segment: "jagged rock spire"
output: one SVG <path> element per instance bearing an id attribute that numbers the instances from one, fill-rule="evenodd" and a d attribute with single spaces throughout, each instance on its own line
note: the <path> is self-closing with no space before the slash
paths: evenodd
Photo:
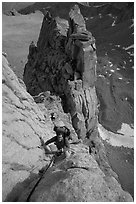
<path id="1" fill-rule="evenodd" d="M 92 32 L 87 31 L 84 19 L 79 8 L 76 4 L 71 10 L 69 14 L 69 27 L 67 21 L 63 19 L 57 18 L 53 18 L 47 13 L 44 17 L 43 22 L 38 41 L 37 46 L 38 53 L 37 51 L 35 58 L 31 64 L 31 58 L 26 65 L 24 79 L 28 88 L 28 91 L 34 95 L 36 93 L 40 90 L 45 91 L 49 91 L 54 92 L 61 96 L 63 102 L 65 105 L 65 110 L 71 114 L 72 123 L 79 138 L 85 139 L 86 134 L 90 136 L 94 130 L 97 135 L 97 99 L 95 91 L 96 71 L 96 58 L 95 40 L 91 33 Z M 33 76 L 30 81 L 29 77 L 33 72 Z M 28 84 L 34 84 L 31 86 Z"/>

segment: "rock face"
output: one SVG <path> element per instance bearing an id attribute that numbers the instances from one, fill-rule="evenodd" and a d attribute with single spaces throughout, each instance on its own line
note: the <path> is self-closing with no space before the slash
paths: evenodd
<path id="1" fill-rule="evenodd" d="M 29 202 L 30 201 L 39 202 L 67 202 L 72 202 L 79 201 L 77 202 L 106 201 L 132 201 L 131 197 L 127 192 L 123 191 L 120 185 L 116 180 L 117 176 L 102 160 L 102 148 L 100 148 L 100 142 L 96 153 L 90 155 L 90 148 L 84 144 L 71 144 L 71 155 L 69 158 L 56 160 L 55 164 L 46 172 L 34 191 L 30 196 L 31 191 L 39 178 L 39 170 L 46 168 L 50 160 L 45 154 L 42 148 L 39 148 L 40 144 L 40 136 L 45 140 L 54 136 L 53 127 L 54 127 L 47 112 L 51 113 L 51 111 L 55 112 L 59 109 L 59 117 L 64 117 L 62 121 L 69 121 L 63 112 L 60 102 L 56 103 L 56 99 L 47 92 L 43 94 L 47 99 L 41 104 L 42 94 L 33 98 L 28 94 L 15 75 L 8 65 L 7 59 L 3 56 L 3 75 L 2 79 L 3 97 L 3 141 L 2 139 L 3 151 L 2 155 L 3 157 L 2 172 L 3 186 L 2 201 L 17 202 L 26 202 L 29 196 Z M 34 98 L 38 102 L 38 97 L 40 102 L 39 106 L 34 102 Z M 71 124 L 69 123 L 68 127 L 72 130 Z M 74 130 L 71 135 L 75 135 Z"/>
<path id="2" fill-rule="evenodd" d="M 17 200 L 20 193 L 25 187 L 26 183 L 31 181 L 23 182 L 25 181 L 33 175 L 48 162 L 43 160 L 46 158 L 42 149 L 37 147 L 41 145 L 39 137 L 42 137 L 45 141 L 49 138 L 54 135 L 51 122 L 47 121 L 32 97 L 26 91 L 21 85 L 13 72 L 9 67 L 7 59 L 3 56 L 2 85 L 2 121 L 2 135 L 3 133 L 2 141 L 3 149 L 2 147 L 3 166 L 2 164 L 3 171 L 2 169 L 3 177 L 2 175 L 3 183 L 3 197 L 3 202 L 6 198 L 7 201 L 13 201 Z M 15 189 L 15 187 L 18 183 L 18 185 Z"/>
<path id="3" fill-rule="evenodd" d="M 97 128 L 97 99 L 95 89 L 96 73 L 95 75 L 96 63 L 96 59 L 95 42 L 93 36 L 86 29 L 85 23 L 77 5 L 70 12 L 69 27 L 67 21 L 57 18 L 52 18 L 50 14 L 46 12 L 41 30 L 37 46 L 32 42 L 29 48 L 28 62 L 27 62 L 24 73 L 24 81 L 28 91 L 32 96 L 28 94 L 22 81 L 20 82 L 9 67 L 7 60 L 3 56 L 3 76 L 2 80 L 3 86 L 3 201 L 8 201 L 12 202 L 19 201 L 28 201 L 41 202 L 72 202 L 123 201 L 133 201 L 128 192 L 123 191 L 119 183 L 117 182 L 118 178 L 107 163 L 103 145 L 100 140 Z M 53 113 L 58 111 L 61 117 L 68 121 L 68 115 L 62 113 L 64 108 L 66 113 L 70 113 L 71 123 L 66 125 L 71 129 L 75 141 L 77 135 L 84 140 L 84 144 L 78 143 L 70 145 L 71 153 L 70 157 L 66 159 L 56 159 L 55 163 L 43 176 L 32 195 L 29 197 L 31 191 L 39 178 L 39 170 L 45 168 L 49 162 L 50 158 L 45 155 L 43 149 L 39 147 L 41 144 L 40 136 L 44 141 L 54 136 L 53 128 L 54 126 L 49 116 L 52 110 L 53 105 Z M 55 106 L 55 98 L 52 93 L 60 95 L 63 107 L 60 107 L 60 102 Z M 54 123 L 61 122 L 58 118 Z M 75 131 L 71 128 L 73 124 Z M 40 103 L 38 108 L 38 106 L 35 102 Z"/>
<path id="4" fill-rule="evenodd" d="M 26 85 L 28 92 L 32 95 L 36 95 L 43 91 L 50 91 L 55 93 L 59 95 L 65 105 L 65 111 L 70 113 L 72 119 L 72 123 L 75 130 L 79 138 L 85 139 L 86 135 L 90 136 L 93 131 L 96 131 L 97 127 L 97 99 L 95 90 L 96 72 L 96 55 L 95 42 L 94 38 L 90 32 L 86 30 L 85 22 L 83 16 L 81 15 L 79 7 L 76 4 L 71 10 L 69 14 L 70 17 L 69 22 L 69 27 L 67 21 L 59 18 L 52 18 L 48 11 L 44 17 L 42 26 L 39 38 L 36 46 L 32 44 L 30 45 L 29 52 L 28 61 L 25 67 L 24 74 L 24 81 Z"/>
<path id="5" fill-rule="evenodd" d="M 94 158 L 88 154 L 88 148 L 82 144 L 70 146 L 73 149 L 73 153 L 68 160 L 64 160 L 60 163 L 56 163 L 56 165 L 48 170 L 44 176 L 42 180 L 35 190 L 29 201 L 32 202 L 117 202 L 132 201 L 132 200 L 129 194 L 123 191 L 115 178 L 110 176 L 105 177 L 105 174 L 100 170 L 98 165 Z M 19 201 L 25 201 L 25 199 L 29 193 L 29 189 L 33 187 L 29 186 L 22 194 Z M 35 181 L 34 180 L 33 185 L 34 185 Z"/>
<path id="6" fill-rule="evenodd" d="M 97 96 L 99 100 L 100 104 L 99 113 L 99 121 L 105 128 L 115 132 L 121 128 L 122 123 L 132 124 L 134 121 L 133 113 L 134 101 L 133 93 L 134 87 L 134 54 L 134 50 L 133 46 L 134 42 L 134 25 L 133 21 L 134 17 L 134 2 L 89 2 L 89 6 L 85 6 L 78 4 L 84 17 L 86 24 L 87 30 L 91 31 L 96 40 L 97 54 L 97 76 L 96 89 L 98 92 Z M 8 54 L 11 63 L 18 68 L 14 68 L 15 72 L 18 76 L 22 78 L 22 68 L 25 64 L 27 52 L 26 51 L 22 57 L 23 50 L 27 51 L 26 47 L 31 39 L 37 40 L 37 33 L 36 29 L 40 30 L 41 24 L 41 20 L 39 19 L 38 23 L 33 25 L 35 29 L 32 33 L 32 27 L 28 26 L 24 35 L 20 35 L 18 41 L 16 39 L 16 50 L 13 42 L 9 48 L 7 37 L 7 33 L 3 39 L 3 47 Z M 68 19 L 68 13 L 70 8 L 75 2 L 36 2 L 35 4 L 29 7 L 22 10 L 23 18 L 29 18 L 28 15 L 23 14 L 33 13 L 37 10 L 41 10 L 44 14 L 46 9 L 51 11 L 54 16 L 58 16 L 62 18 Z M 116 93 L 119 83 L 122 87 L 124 94 L 120 100 L 120 94 Z M 23 24 L 16 24 L 18 25 L 14 32 L 15 40 L 18 35 L 18 29 L 20 30 Z M 111 87 L 112 83 L 111 76 L 113 75 L 114 79 L 116 78 L 113 91 L 115 98 L 112 95 Z M 8 38 L 12 40 L 12 36 L 10 32 L 9 33 Z M 30 29 L 30 38 L 28 39 L 28 32 Z M 109 93 L 108 95 L 105 95 L 105 91 Z M 10 11 L 13 7 L 17 9 L 13 6 L 9 8 Z M 9 28 L 12 30 L 11 23 Z M 28 24 L 31 22 L 27 19 Z M 24 46 L 20 45 L 21 41 Z M 27 42 L 23 40 L 27 38 Z M 14 52 L 10 51 L 10 50 L 14 49 Z M 3 15 L 3 22 L 5 18 Z M 22 23 L 25 25 L 26 21 Z M 24 29 L 20 32 L 23 33 Z M 19 18 L 13 18 L 19 20 Z M 34 22 L 38 21 L 34 19 Z M 9 1 L 7 4 L 10 5 Z M 20 3 L 14 3 L 17 4 L 22 4 Z M 19 51 L 19 46 L 21 48 Z M 118 100 L 113 100 L 116 98 Z M 25 34 L 27 37 L 24 37 Z M 7 3 L 3 3 L 3 5 Z M 14 24 L 13 28 L 15 28 Z M 100 68 L 99 70 L 98 65 Z"/>
<path id="7" fill-rule="evenodd" d="M 85 19 L 87 30 L 91 31 L 96 40 L 97 54 L 97 79 L 96 86 L 97 96 L 100 102 L 99 115 L 99 121 L 105 128 L 115 132 L 121 128 L 122 123 L 133 124 L 134 120 L 133 114 L 134 110 L 134 99 L 133 95 L 134 85 L 134 50 L 133 46 L 134 42 L 134 25 L 133 21 L 134 17 L 134 2 L 89 2 L 89 6 L 85 6 L 78 4 Z M 3 33 L 8 29 L 12 30 L 12 24 L 14 29 L 15 43 L 9 43 L 12 45 L 9 47 L 8 43 L 12 37 L 11 32 L 8 32 L 8 37 L 3 35 L 3 48 L 8 54 L 10 62 L 12 66 L 16 65 L 14 70 L 18 77 L 22 77 L 22 67 L 24 67 L 26 61 L 27 51 L 26 47 L 32 38 L 35 42 L 39 34 L 36 30 L 40 31 L 41 23 L 41 17 L 38 22 L 37 17 L 31 21 L 31 25 L 34 24 L 31 28 L 23 29 L 22 24 L 17 23 L 17 27 L 10 21 L 10 27 L 6 29 L 3 29 Z M 33 13 L 37 10 L 41 10 L 44 14 L 46 9 L 51 11 L 54 16 L 58 16 L 65 19 L 68 19 L 68 14 L 71 6 L 74 5 L 74 2 L 37 2 L 28 8 L 23 9 L 22 12 L 23 16 L 19 18 L 14 18 L 15 21 L 23 22 L 23 25 L 30 23 L 29 16 L 23 14 Z M 116 91 L 118 89 L 118 85 L 122 87 L 121 89 L 124 94 L 120 96 Z M 111 88 L 112 84 L 112 75 L 115 80 L 114 89 Z M 8 21 L 13 18 L 8 19 L 3 16 L 3 21 Z M 21 30 L 22 35 L 18 36 L 18 30 Z M 13 6 L 9 8 L 10 11 L 13 7 L 17 9 Z M 13 3 L 17 5 L 22 3 Z M 115 97 L 112 97 L 112 91 L 113 93 Z M 10 51 L 14 48 L 14 52 Z M 108 94 L 104 95 L 106 91 Z M 29 40 L 28 35 L 30 35 Z M 3 3 L 3 5 L 7 3 Z M 32 30 L 34 26 L 34 30 Z M 28 36 L 24 37 L 24 35 Z"/>

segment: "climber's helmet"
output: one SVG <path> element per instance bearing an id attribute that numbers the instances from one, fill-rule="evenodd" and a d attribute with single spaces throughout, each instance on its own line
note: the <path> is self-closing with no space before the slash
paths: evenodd
<path id="1" fill-rule="evenodd" d="M 70 134 L 70 130 L 65 126 L 62 127 L 56 126 L 54 128 L 55 133 L 56 131 L 57 136 L 60 135 L 62 135 L 62 137 L 68 137 L 69 140 Z"/>

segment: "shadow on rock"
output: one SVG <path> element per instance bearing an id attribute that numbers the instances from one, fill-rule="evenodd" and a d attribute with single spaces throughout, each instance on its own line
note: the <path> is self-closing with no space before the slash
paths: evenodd
<path id="1" fill-rule="evenodd" d="M 28 194 L 28 196 L 31 190 L 35 184 L 33 184 L 37 181 L 38 177 L 39 179 L 38 174 L 32 173 L 30 173 L 30 175 L 27 179 L 22 182 L 17 183 L 16 185 L 12 190 L 7 196 L 4 202 L 16 202 L 18 201 L 20 196 L 24 190 L 25 188 L 29 186 L 29 191 L 27 192 Z"/>

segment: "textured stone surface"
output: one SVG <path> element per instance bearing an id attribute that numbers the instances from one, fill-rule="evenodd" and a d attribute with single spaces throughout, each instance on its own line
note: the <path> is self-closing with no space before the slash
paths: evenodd
<path id="1" fill-rule="evenodd" d="M 84 19 L 80 12 L 79 6 L 75 5 L 71 10 L 69 14 L 70 17 L 69 22 L 69 28 L 68 26 L 68 22 L 62 19 L 58 18 L 52 18 L 48 12 L 44 17 L 43 22 L 39 38 L 37 43 L 37 47 L 34 45 L 35 52 L 31 52 L 31 44 L 27 63 L 25 67 L 24 76 L 24 81 L 26 85 L 28 92 L 32 95 L 38 94 L 43 91 L 50 91 L 58 94 L 62 99 L 62 101 L 65 105 L 66 112 L 70 112 L 72 119 L 72 123 L 79 138 L 85 139 L 87 133 L 90 132 L 90 134 L 97 125 L 97 99 L 95 91 L 96 71 L 96 61 L 95 40 L 91 33 L 87 31 Z"/>
<path id="2" fill-rule="evenodd" d="M 56 117 L 55 118 L 54 124 L 59 124 L 63 122 L 71 131 L 73 142 L 76 141 L 76 135 L 71 125 L 70 119 L 66 113 L 65 115 L 61 106 L 61 101 L 59 97 L 54 96 L 49 92 L 42 93 L 32 98 L 21 85 L 11 69 L 9 67 L 7 59 L 3 56 L 3 74 L 2 78 L 3 98 L 3 135 L 2 140 L 3 150 L 2 154 L 3 158 L 2 170 L 3 188 L 3 201 L 18 202 L 16 201 L 26 202 L 32 189 L 39 178 L 39 170 L 46 168 L 50 161 L 49 157 L 45 156 L 44 150 L 38 147 L 41 145 L 39 137 L 41 137 L 46 140 L 54 135 L 53 128 L 54 126 L 51 122 L 50 115 L 53 111 Z M 103 147 L 97 134 L 97 131 L 93 134 L 96 146 L 94 151 L 90 154 L 90 147 L 89 147 L 82 143 L 70 145 L 71 155 L 68 159 L 57 159 L 54 166 L 49 169 L 43 177 L 32 194 L 29 201 L 40 202 L 66 202 L 64 201 L 71 202 L 79 201 L 77 202 L 116 201 L 132 201 L 131 197 L 127 192 L 123 191 L 120 185 L 116 180 L 117 176 L 110 168 L 104 157 Z M 34 101 L 34 99 L 40 101 L 44 94 L 44 101 L 37 104 Z"/>
<path id="3" fill-rule="evenodd" d="M 97 54 L 98 61 L 97 66 L 97 76 L 96 89 L 101 94 L 97 96 L 100 100 L 100 104 L 99 114 L 104 116 L 104 113 L 108 112 L 111 114 L 105 120 L 104 117 L 99 117 L 100 124 L 101 122 L 105 128 L 116 131 L 120 128 L 122 123 L 126 123 L 130 124 L 134 122 L 133 111 L 133 98 L 131 95 L 130 90 L 134 90 L 134 78 L 133 80 L 134 72 L 134 58 L 133 54 L 134 48 L 133 49 L 134 39 L 134 26 L 133 22 L 134 14 L 134 2 L 119 2 L 115 3 L 111 2 L 106 3 L 94 2 L 96 3 L 89 2 L 90 6 L 83 6 L 78 4 L 84 17 L 86 24 L 87 30 L 91 31 L 96 40 Z M 10 62 L 13 66 L 16 65 L 13 69 L 17 75 L 17 76 L 22 77 L 23 68 L 26 61 L 26 57 L 28 53 L 28 44 L 32 40 L 37 41 L 39 33 L 42 21 L 42 14 L 40 18 L 36 15 L 34 18 L 35 13 L 31 15 L 23 15 L 19 17 L 14 17 L 14 22 L 12 18 L 5 16 L 4 15 L 2 19 L 3 23 L 3 38 L 3 50 L 8 54 Z M 34 11 L 38 10 L 44 11 L 42 9 L 48 6 L 48 10 L 53 14 L 62 18 L 68 19 L 68 14 L 71 6 L 76 3 L 72 2 L 37 2 L 32 6 L 28 8 L 24 9 L 24 13 L 22 10 L 22 14 L 26 14 L 36 12 Z M 131 98 L 125 102 L 126 94 L 123 97 L 124 102 L 117 100 L 115 105 L 115 109 L 120 111 L 109 111 L 114 108 L 109 106 L 109 100 L 110 96 L 106 97 L 99 91 L 105 92 L 105 88 L 110 90 L 110 86 L 108 84 L 112 83 L 110 76 L 114 73 L 116 76 L 116 80 L 119 76 L 123 78 L 123 80 L 117 80 L 121 85 L 123 84 L 122 90 L 128 90 L 127 95 Z M 105 107 L 109 110 L 103 111 L 103 102 Z M 100 88 L 103 86 L 103 81 L 106 83 L 103 89 Z M 115 96 L 120 100 L 120 95 Z M 108 122 L 111 117 L 112 121 Z M 7 27 L 5 30 L 5 22 Z M 102 100 L 100 99 L 104 96 L 103 100 Z M 30 19 L 34 19 L 31 22 Z M 118 88 L 118 84 L 115 89 Z M 29 26 L 31 23 L 31 27 Z"/>
<path id="4" fill-rule="evenodd" d="M 20 182 L 21 183 L 25 180 L 29 178 L 32 173 L 37 172 L 48 162 L 43 160 L 45 158 L 44 151 L 37 147 L 41 145 L 39 137 L 41 137 L 45 140 L 49 138 L 54 135 L 51 122 L 47 121 L 32 97 L 26 91 L 21 85 L 13 72 L 10 68 L 7 59 L 3 56 L 2 81 L 2 135 L 3 133 L 2 142 L 2 168 L 3 177 L 2 175 L 3 183 L 3 189 L 2 187 L 3 195 L 3 201 L 6 199 L 12 200 L 16 200 L 23 188 L 23 185 L 18 185 L 18 189 L 16 189 L 16 193 L 11 192 L 16 185 Z"/>
<path id="5" fill-rule="evenodd" d="M 94 159 L 94 157 L 88 154 L 88 148 L 82 144 L 78 144 L 80 145 L 75 145 L 71 146 L 73 153 L 69 158 L 69 159 L 61 161 L 60 163 L 56 163 L 56 165 L 48 170 L 30 198 L 30 202 L 119 202 L 132 201 L 131 197 L 128 193 L 123 191 L 115 178 L 111 176 L 106 176 L 100 169 L 97 163 Z M 31 186 L 23 192 L 21 196 L 19 201 L 27 201 L 24 199 L 28 196 L 29 188 L 33 187 Z M 34 180 L 33 186 L 35 182 Z"/>
<path id="6" fill-rule="evenodd" d="M 40 142 L 36 131 L 42 135 L 42 131 L 43 125 L 38 125 L 45 120 L 46 125 L 44 127 L 47 134 L 44 138 L 45 140 L 54 133 L 52 133 L 53 124 L 50 123 L 50 117 L 45 106 L 49 106 L 52 113 L 52 107 L 57 101 L 49 94 L 45 101 L 45 96 L 47 89 L 60 95 L 63 102 L 63 107 L 71 114 L 73 125 L 78 134 L 78 137 L 84 138 L 86 134 L 95 142 L 95 148 L 90 145 L 89 149 L 83 145 L 71 146 L 75 154 L 70 157 L 67 161 L 64 161 L 51 169 L 43 179 L 30 199 L 33 201 L 92 201 L 132 201 L 131 196 L 123 191 L 115 178 L 118 179 L 117 175 L 111 170 L 106 160 L 103 146 L 98 136 L 97 125 L 97 102 L 94 84 L 96 79 L 95 72 L 96 57 L 94 40 L 91 34 L 86 29 L 83 18 L 80 13 L 77 6 L 71 12 L 70 16 L 72 20 L 70 25 L 74 28 L 67 33 L 67 22 L 58 18 L 54 21 L 48 13 L 45 21 L 49 25 L 43 29 L 40 35 L 41 39 L 39 41 L 44 42 L 36 46 L 31 44 L 28 59 L 28 63 L 25 70 L 26 78 L 24 78 L 29 85 L 27 88 L 32 95 L 38 94 L 43 90 L 45 94 L 33 97 L 44 114 L 44 120 L 42 115 L 39 122 L 35 121 L 35 116 L 41 114 L 38 110 L 33 116 L 31 109 L 31 104 L 37 111 L 37 107 L 30 95 L 27 93 L 28 97 L 22 96 L 22 92 L 26 93 L 26 91 L 19 90 L 15 86 L 20 87 L 17 81 L 13 80 L 15 76 L 9 77 L 16 83 L 11 83 L 5 73 L 3 76 L 3 84 L 7 81 L 8 86 L 14 90 L 14 94 L 10 94 L 6 92 L 6 96 L 11 96 L 11 104 L 7 106 L 10 107 L 15 103 L 20 110 L 19 104 L 25 104 L 25 107 L 21 113 L 23 116 L 28 114 L 28 109 L 30 113 L 25 122 L 30 124 L 30 118 L 34 118 L 34 128 L 39 142 L 33 142 L 35 136 L 29 141 L 24 139 L 24 134 L 25 130 L 31 133 L 31 129 L 23 123 L 24 130 L 20 124 L 24 119 L 16 123 L 10 126 L 11 131 L 14 135 L 13 138 L 5 131 L 12 143 L 7 145 L 4 138 L 4 156 L 8 151 L 5 149 L 9 149 L 9 155 L 3 157 L 6 161 L 11 160 L 11 162 L 3 163 L 4 197 L 9 193 L 6 199 L 8 201 L 25 201 L 38 176 L 37 171 L 47 164 L 47 159 L 43 155 L 43 151 L 37 148 Z M 19 151 L 17 147 L 23 144 L 22 148 L 26 149 L 27 153 L 25 154 Z M 4 120 L 4 124 L 15 120 L 11 116 Z M 47 27 L 51 28 L 46 39 L 42 39 L 47 32 Z M 67 121 L 68 117 L 60 113 Z M 18 96 L 20 103 L 16 100 L 16 96 Z M 8 101 L 4 96 L 4 103 Z M 54 122 L 58 123 L 61 122 L 59 119 Z M 94 168 L 95 172 L 91 171 L 92 166 Z M 15 132 L 19 133 L 19 139 Z M 89 84 L 89 77 L 92 77 Z M 16 118 L 16 113 L 12 116 Z M 33 153 L 30 152 L 31 146 Z M 4 114 L 7 113 L 4 108 Z M 38 149 L 40 153 L 35 152 Z M 16 149 L 19 154 L 16 155 Z M 91 156 L 88 154 L 94 152 Z M 73 135 L 76 135 L 73 130 Z M 65 23 L 65 30 L 63 28 Z M 12 158 L 14 162 L 12 164 Z M 19 162 L 21 160 L 21 166 Z M 21 197 L 19 195 L 23 193 Z"/>

